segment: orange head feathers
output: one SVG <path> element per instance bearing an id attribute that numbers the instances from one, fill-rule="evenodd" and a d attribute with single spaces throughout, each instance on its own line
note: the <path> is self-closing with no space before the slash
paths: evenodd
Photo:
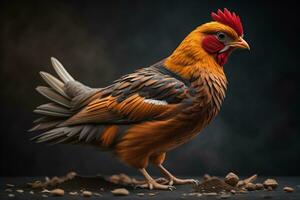
<path id="1" fill-rule="evenodd" d="M 206 66 L 210 65 L 215 67 L 217 64 L 217 67 L 222 66 L 227 62 L 229 56 L 233 50 L 238 48 L 245 49 L 250 49 L 249 45 L 243 38 L 244 33 L 242 24 L 240 18 L 234 13 L 225 8 L 224 12 L 219 9 L 216 13 L 212 12 L 211 16 L 213 20 L 212 22 L 206 23 L 198 27 L 187 36 L 173 53 L 166 61 L 166 65 L 176 71 L 182 71 L 182 69 L 178 69 L 179 66 L 189 66 L 193 65 L 202 66 Z M 184 74 L 181 75 L 185 76 Z"/>

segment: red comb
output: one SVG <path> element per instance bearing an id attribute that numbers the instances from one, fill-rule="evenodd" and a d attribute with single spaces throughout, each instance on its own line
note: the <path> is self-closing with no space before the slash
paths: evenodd
<path id="1" fill-rule="evenodd" d="M 235 30 L 239 36 L 242 36 L 243 34 L 243 29 L 241 21 L 239 17 L 233 11 L 232 13 L 226 8 L 224 8 L 224 12 L 223 12 L 219 9 L 218 8 L 217 14 L 213 12 L 211 14 L 212 19 L 223 24 L 228 26 Z"/>

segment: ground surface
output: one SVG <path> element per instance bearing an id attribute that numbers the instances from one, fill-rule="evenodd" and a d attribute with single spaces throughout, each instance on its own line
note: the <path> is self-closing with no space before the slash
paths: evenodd
<path id="1" fill-rule="evenodd" d="M 216 196 L 189 196 L 189 194 L 193 192 L 193 185 L 177 186 L 175 191 L 166 191 L 138 189 L 128 186 L 127 188 L 131 193 L 127 196 L 113 196 L 110 191 L 115 188 L 125 187 L 115 184 L 109 183 L 101 177 L 78 177 L 72 181 L 71 180 L 58 186 L 65 190 L 66 194 L 62 197 L 54 197 L 50 195 L 43 197 L 40 189 L 34 190 L 25 185 L 27 183 L 36 180 L 41 180 L 44 178 L 36 177 L 22 177 L 18 178 L 2 177 L 0 181 L 1 190 L 0 193 L 0 200 L 9 199 L 54 199 L 104 199 L 122 199 L 126 200 L 145 199 L 213 199 L 221 199 L 220 195 Z M 264 199 L 300 200 L 300 177 L 277 177 L 276 180 L 280 183 L 277 189 L 273 191 L 255 191 L 244 194 L 239 194 L 231 195 L 225 199 L 236 199 L 247 200 Z M 79 195 L 77 196 L 70 196 L 67 192 L 74 191 L 79 191 L 83 189 L 101 194 L 101 196 L 84 197 Z M 292 193 L 286 193 L 281 189 L 285 186 L 291 186 L 296 190 Z M 10 191 L 5 191 L 7 182 L 16 186 L 10 188 Z M 23 193 L 16 192 L 16 189 L 24 189 Z M 259 178 L 258 181 L 264 180 L 266 178 Z M 143 193 L 143 196 L 138 196 L 138 193 Z M 9 197 L 9 194 L 13 194 L 15 197 Z M 29 191 L 34 191 L 34 194 L 30 194 Z"/>

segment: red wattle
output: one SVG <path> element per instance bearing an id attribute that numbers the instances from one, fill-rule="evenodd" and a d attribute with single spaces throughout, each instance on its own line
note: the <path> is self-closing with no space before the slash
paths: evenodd
<path id="1" fill-rule="evenodd" d="M 228 60 L 228 58 L 231 52 L 231 50 L 228 50 L 224 52 L 216 55 L 216 60 L 218 64 L 222 66 L 225 65 Z"/>
<path id="2" fill-rule="evenodd" d="M 226 63 L 230 54 L 232 50 L 230 49 L 226 50 L 226 51 L 219 54 L 218 52 L 222 50 L 225 46 L 222 42 L 221 42 L 213 35 L 207 35 L 202 41 L 202 46 L 205 51 L 209 53 L 214 55 L 217 63 L 222 66 Z"/>

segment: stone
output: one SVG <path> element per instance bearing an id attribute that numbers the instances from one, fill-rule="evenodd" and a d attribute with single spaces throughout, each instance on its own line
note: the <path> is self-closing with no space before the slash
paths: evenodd
<path id="1" fill-rule="evenodd" d="M 75 192 L 69 192 L 69 195 L 74 196 L 78 195 L 78 192 L 74 191 Z"/>
<path id="2" fill-rule="evenodd" d="M 94 192 L 93 195 L 99 197 L 103 196 L 99 193 L 95 192 Z"/>
<path id="3" fill-rule="evenodd" d="M 220 197 L 220 199 L 226 199 L 232 196 L 229 194 L 221 194 Z"/>
<path id="4" fill-rule="evenodd" d="M 11 197 L 15 197 L 15 195 L 13 194 L 8 194 L 8 197 L 13 198 Z"/>
<path id="5" fill-rule="evenodd" d="M 229 174 L 228 173 L 224 179 L 225 183 L 226 183 L 232 186 L 236 186 L 239 180 L 239 177 L 235 174 L 231 172 Z"/>
<path id="6" fill-rule="evenodd" d="M 254 186 L 256 185 L 250 182 L 248 183 L 246 183 L 245 188 L 246 189 L 249 191 L 254 191 L 256 186 Z"/>
<path id="7" fill-rule="evenodd" d="M 127 189 L 123 188 L 118 188 L 113 190 L 112 189 L 111 193 L 116 196 L 125 196 L 129 195 L 129 191 Z"/>
<path id="8" fill-rule="evenodd" d="M 275 189 L 278 185 L 277 181 L 274 179 L 266 179 L 263 184 L 265 188 L 272 187 L 270 188 Z"/>
<path id="9" fill-rule="evenodd" d="M 6 187 L 15 187 L 15 185 L 11 184 L 6 184 Z"/>
<path id="10" fill-rule="evenodd" d="M 264 187 L 262 183 L 256 183 L 255 186 L 255 190 L 262 190 Z"/>
<path id="11" fill-rule="evenodd" d="M 253 175 L 248 178 L 243 180 L 245 184 L 249 183 L 253 183 L 257 178 L 257 174 L 255 174 Z"/>
<path id="12" fill-rule="evenodd" d="M 273 191 L 273 188 L 270 186 L 269 185 L 266 189 L 268 190 L 266 191 Z"/>
<path id="13" fill-rule="evenodd" d="M 242 180 L 238 181 L 238 182 L 236 186 L 239 187 L 243 187 L 245 184 L 246 183 Z"/>
<path id="14" fill-rule="evenodd" d="M 21 189 L 17 189 L 16 192 L 21 193 L 23 193 L 25 191 Z"/>
<path id="15" fill-rule="evenodd" d="M 82 196 L 87 197 L 91 197 L 92 196 L 92 192 L 86 190 L 82 192 Z"/>
<path id="16" fill-rule="evenodd" d="M 203 193 L 203 195 L 208 196 L 216 196 L 218 194 L 215 192 L 210 192 L 208 193 Z"/>
<path id="17" fill-rule="evenodd" d="M 283 188 L 284 191 L 288 193 L 294 192 L 294 189 L 291 187 L 287 187 L 287 186 Z"/>
<path id="18" fill-rule="evenodd" d="M 56 188 L 58 189 L 54 189 L 50 191 L 50 194 L 54 196 L 64 196 L 65 191 L 62 189 Z"/>

